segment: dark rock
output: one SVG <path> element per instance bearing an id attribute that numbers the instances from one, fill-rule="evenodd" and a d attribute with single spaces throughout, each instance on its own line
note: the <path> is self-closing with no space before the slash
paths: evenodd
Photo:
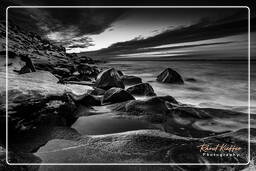
<path id="1" fill-rule="evenodd" d="M 165 104 L 163 100 L 157 97 L 153 97 L 153 98 L 148 99 L 144 101 L 142 100 L 135 100 L 127 103 L 125 107 L 127 112 L 130 112 L 134 114 L 136 113 L 140 115 L 141 114 L 165 114 L 169 111 Z"/>
<path id="2" fill-rule="evenodd" d="M 103 97 L 103 103 L 115 103 L 122 102 L 130 100 L 134 100 L 134 98 L 131 94 L 124 90 L 120 88 L 116 88 L 114 87 L 106 91 Z"/>
<path id="3" fill-rule="evenodd" d="M 18 54 L 12 53 L 10 52 L 11 57 L 9 61 L 12 61 L 12 65 L 14 65 L 15 69 L 12 70 L 20 74 L 23 74 L 31 72 L 36 72 L 36 71 L 35 67 L 30 58 L 29 56 L 28 58 L 28 55 L 21 54 L 17 55 Z M 24 65 L 21 64 L 24 63 Z"/>
<path id="4" fill-rule="evenodd" d="M 8 22 L 8 50 L 14 52 L 18 56 L 22 57 L 23 56 L 31 60 L 31 63 L 25 59 L 24 62 L 27 63 L 26 67 L 22 69 L 21 73 L 34 72 L 34 68 L 39 64 L 40 65 L 45 65 L 58 66 L 58 64 L 68 64 L 71 62 L 68 58 L 70 57 L 66 56 L 65 48 L 61 46 L 57 46 L 53 44 L 47 40 L 43 39 L 38 35 L 30 33 L 21 29 L 17 29 L 17 26 L 13 23 Z M 3 33 L 5 25 L 3 22 L 0 22 L 0 32 Z M 3 41 L 1 42 L 0 43 L 0 50 L 3 50 L 5 47 L 5 42 Z M 3 38 L 0 33 L 1 40 Z M 35 67 L 33 67 L 34 63 Z M 10 57 L 12 56 L 11 54 Z M 20 67 L 19 70 L 21 69 Z"/>
<path id="5" fill-rule="evenodd" d="M 194 78 L 186 78 L 185 80 L 189 82 L 196 82 L 198 81 Z"/>
<path id="6" fill-rule="evenodd" d="M 107 90 L 113 87 L 125 88 L 124 87 L 124 85 L 120 77 L 120 76 L 117 71 L 113 68 L 106 70 L 100 73 L 97 78 L 95 85 L 97 87 L 102 89 Z"/>
<path id="7" fill-rule="evenodd" d="M 8 136 L 8 138 L 13 138 L 16 140 L 11 143 L 8 144 L 8 147 L 13 150 L 25 153 L 33 153 L 37 151 L 41 146 L 45 144 L 52 139 L 76 140 L 78 140 L 79 139 L 81 135 L 74 129 L 69 127 L 65 127 L 57 126 L 59 127 L 53 126 L 44 126 L 44 125 L 40 127 L 32 130 L 28 132 L 25 132 L 21 134 L 11 135 Z"/>
<path id="8" fill-rule="evenodd" d="M 0 170 L 3 171 L 27 171 L 38 170 L 39 168 L 39 166 L 25 165 L 11 165 L 7 164 L 6 159 L 6 150 L 5 148 L 0 146 Z M 8 150 L 8 163 L 14 164 L 21 163 L 41 163 L 41 159 L 38 157 L 30 153 L 24 153 L 14 152 L 9 149 Z"/>
<path id="9" fill-rule="evenodd" d="M 166 96 L 156 96 L 159 98 L 170 103 L 177 104 L 179 104 L 174 97 L 168 95 Z"/>
<path id="10" fill-rule="evenodd" d="M 68 81 L 80 81 L 80 78 L 77 76 L 72 76 L 68 77 L 62 79 L 63 82 Z"/>
<path id="11" fill-rule="evenodd" d="M 169 112 L 169 109 L 168 109 L 166 104 L 165 101 L 160 98 L 156 97 L 152 97 L 152 98 L 145 100 L 135 100 L 129 101 L 125 103 L 122 103 L 114 105 L 111 107 L 113 111 L 126 112 L 122 114 L 125 115 L 136 116 L 142 118 L 151 122 L 157 123 L 161 123 L 165 121 Z"/>
<path id="12" fill-rule="evenodd" d="M 86 81 L 92 80 L 90 79 L 93 78 L 95 79 L 100 72 L 100 71 L 96 66 L 92 66 L 85 64 L 81 64 L 77 66 L 77 71 L 79 72 L 80 76 L 79 76 L 81 80 Z"/>
<path id="13" fill-rule="evenodd" d="M 64 68 L 55 67 L 52 73 L 55 74 L 59 75 L 63 77 L 67 77 L 72 73 L 68 70 L 70 69 Z"/>
<path id="14" fill-rule="evenodd" d="M 168 83 L 183 84 L 184 84 L 184 82 L 180 74 L 179 74 L 174 70 L 170 68 L 165 69 L 162 73 L 161 73 L 158 75 L 156 80 L 159 82 Z"/>
<path id="15" fill-rule="evenodd" d="M 122 71 L 121 70 L 117 70 L 117 73 L 121 76 L 123 76 L 124 75 Z"/>
<path id="16" fill-rule="evenodd" d="M 145 96 L 153 96 L 157 95 L 155 94 L 153 89 L 151 85 L 148 83 L 141 83 L 139 84 L 138 84 L 128 88 L 127 90 L 130 94 L 134 95 Z"/>
<path id="17" fill-rule="evenodd" d="M 105 91 L 105 90 L 95 87 L 94 88 L 93 90 L 89 92 L 89 94 L 94 95 L 104 95 Z"/>
<path id="18" fill-rule="evenodd" d="M 101 104 L 101 98 L 96 96 L 91 95 L 86 93 L 81 95 L 77 95 L 69 92 L 70 93 L 68 93 L 75 102 L 77 105 L 92 106 L 100 106 Z"/>
<path id="19" fill-rule="evenodd" d="M 52 72 L 54 71 L 54 67 L 52 65 L 45 63 L 47 64 L 43 63 L 35 63 L 35 68 L 38 70 L 42 70 Z"/>
<path id="20" fill-rule="evenodd" d="M 121 78 L 124 84 L 127 85 L 133 85 L 137 84 L 142 83 L 142 79 L 138 77 L 134 76 L 123 75 Z"/>
<path id="21" fill-rule="evenodd" d="M 92 58 L 85 56 L 80 56 L 79 58 L 81 63 L 83 63 L 94 64 L 95 62 Z"/>

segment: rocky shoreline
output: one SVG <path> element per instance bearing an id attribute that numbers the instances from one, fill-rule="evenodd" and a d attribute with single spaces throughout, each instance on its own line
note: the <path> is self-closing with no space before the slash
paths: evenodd
<path id="1" fill-rule="evenodd" d="M 0 114 L 1 134 L 0 168 L 4 170 L 18 169 L 31 170 L 47 170 L 56 166 L 10 166 L 5 163 L 5 134 L 6 106 L 5 101 L 7 92 L 8 94 L 8 155 L 10 163 L 128 163 L 201 163 L 205 164 L 214 163 L 247 163 L 248 147 L 247 141 L 251 142 L 252 159 L 248 159 L 254 166 L 256 145 L 255 124 L 256 119 L 255 115 L 251 115 L 251 140 L 248 140 L 248 114 L 227 110 L 208 108 L 200 108 L 178 102 L 173 96 L 157 96 L 152 86 L 137 76 L 127 75 L 121 71 L 114 68 L 101 68 L 100 61 L 95 61 L 88 57 L 80 57 L 75 54 L 67 54 L 64 48 L 52 44 L 31 33 L 25 33 L 16 26 L 10 25 L 10 44 L 8 48 L 8 63 L 5 63 L 5 46 L 1 41 L 1 64 L 0 68 L 1 94 Z M 137 122 L 142 121 L 150 125 L 147 129 L 128 130 L 124 132 L 114 132 L 109 134 L 95 135 L 83 135 L 71 126 L 81 117 L 86 117 L 102 114 L 112 118 Z M 197 147 L 203 144 L 214 145 L 223 143 L 242 147 L 237 157 L 208 157 L 203 155 Z M 159 74 L 156 80 L 164 84 L 184 84 L 188 81 L 197 82 L 192 78 L 188 80 L 184 80 L 181 75 L 171 68 L 167 68 Z M 178 169 L 182 170 L 200 169 L 211 170 L 232 169 L 239 170 L 246 169 L 248 166 L 196 166 L 171 166 L 173 170 Z M 5 88 L 6 75 L 5 68 L 8 65 L 8 93 Z M 0 23 L 1 37 L 5 37 L 4 23 Z M 145 96 L 144 100 L 136 98 Z"/>

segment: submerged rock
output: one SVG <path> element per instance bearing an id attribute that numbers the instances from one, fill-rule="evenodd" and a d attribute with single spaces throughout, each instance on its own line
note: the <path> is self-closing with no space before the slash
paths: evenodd
<path id="1" fill-rule="evenodd" d="M 127 85 L 132 85 L 142 83 L 142 79 L 138 77 L 135 76 L 123 75 L 121 78 L 124 84 Z"/>
<path id="2" fill-rule="evenodd" d="M 196 82 L 198 81 L 194 78 L 186 78 L 185 81 L 192 82 Z"/>
<path id="3" fill-rule="evenodd" d="M 156 94 L 154 93 L 154 89 L 152 87 L 149 83 L 140 83 L 128 88 L 127 90 L 130 94 L 134 95 L 145 96 L 155 96 Z"/>
<path id="4" fill-rule="evenodd" d="M 95 85 L 97 88 L 101 88 L 102 89 L 107 90 L 113 87 L 125 88 L 124 87 L 124 85 L 118 72 L 113 68 L 109 69 L 108 69 L 100 73 L 97 78 Z"/>
<path id="5" fill-rule="evenodd" d="M 168 83 L 184 84 L 184 82 L 180 74 L 178 73 L 174 70 L 170 68 L 165 69 L 162 73 L 161 73 L 158 75 L 156 80 L 159 82 Z"/>
<path id="6" fill-rule="evenodd" d="M 115 103 L 122 102 L 130 100 L 134 100 L 134 98 L 131 94 L 124 90 L 120 88 L 116 88 L 114 87 L 106 91 L 103 97 L 103 103 Z"/>

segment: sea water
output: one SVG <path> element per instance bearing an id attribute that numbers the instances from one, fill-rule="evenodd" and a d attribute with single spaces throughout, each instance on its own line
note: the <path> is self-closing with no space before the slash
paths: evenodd
<path id="1" fill-rule="evenodd" d="M 151 84 L 157 95 L 170 95 L 177 99 L 179 102 L 194 105 L 198 107 L 206 107 L 226 109 L 243 112 L 248 112 L 248 107 L 249 103 L 248 99 L 249 87 L 249 78 L 248 61 L 233 61 L 228 61 L 114 61 L 108 62 L 103 66 L 112 67 L 122 70 L 124 74 L 137 76 L 142 78 L 143 82 L 147 82 Z M 185 84 L 183 85 L 160 83 L 156 81 L 157 75 L 161 73 L 167 67 L 174 69 L 184 78 Z M 256 71 L 253 66 L 254 62 L 251 62 L 250 82 L 251 88 L 250 87 L 251 103 L 251 113 L 256 113 L 256 99 L 254 98 L 256 94 Z M 186 81 L 189 77 L 197 80 L 193 82 Z"/>

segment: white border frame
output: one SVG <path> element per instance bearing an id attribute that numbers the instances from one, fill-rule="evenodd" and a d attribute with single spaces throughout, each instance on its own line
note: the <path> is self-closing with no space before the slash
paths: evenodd
<path id="1" fill-rule="evenodd" d="M 246 165 L 250 164 L 251 157 L 250 154 L 250 99 L 250 65 L 251 60 L 250 57 L 250 8 L 247 6 L 8 6 L 6 9 L 6 63 L 8 64 L 8 10 L 11 8 L 247 8 L 248 12 L 248 156 L 248 162 L 246 163 L 211 163 L 207 164 L 201 163 L 10 163 L 8 160 L 8 66 L 7 64 L 6 67 L 6 163 L 9 165 L 107 165 L 156 165 L 160 166 L 183 165 L 223 165 L 227 166 L 228 165 Z"/>

